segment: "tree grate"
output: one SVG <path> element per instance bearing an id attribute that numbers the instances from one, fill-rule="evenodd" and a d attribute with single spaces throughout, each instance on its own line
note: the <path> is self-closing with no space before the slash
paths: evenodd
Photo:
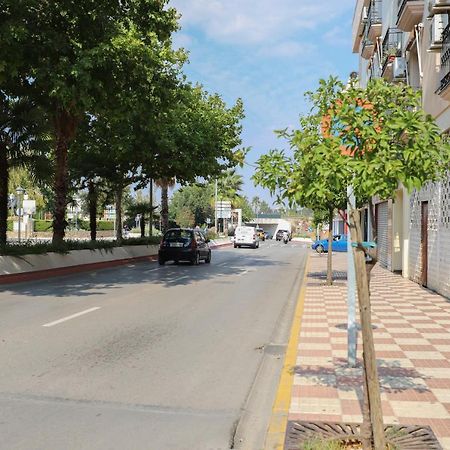
<path id="1" fill-rule="evenodd" d="M 360 424 L 344 423 L 320 422 L 288 421 L 284 450 L 299 450 L 303 449 L 305 444 L 313 439 L 322 439 L 326 441 L 353 441 L 358 439 L 360 435 Z M 397 450 L 443 450 L 432 430 L 429 426 L 393 425 L 385 425 L 385 431 L 387 443 Z"/>

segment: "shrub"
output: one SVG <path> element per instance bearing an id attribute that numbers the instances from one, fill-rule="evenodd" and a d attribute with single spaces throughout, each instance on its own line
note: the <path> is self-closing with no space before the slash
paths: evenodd
<path id="1" fill-rule="evenodd" d="M 34 225 L 34 230 L 35 232 L 39 232 L 52 231 L 52 223 L 54 223 L 50 220 L 35 220 Z"/>
<path id="2" fill-rule="evenodd" d="M 101 220 L 97 222 L 97 231 L 109 231 L 114 230 L 114 221 L 111 221 Z"/>
<path id="3" fill-rule="evenodd" d="M 157 236 L 151 236 L 153 237 L 135 238 L 131 238 L 123 239 L 121 244 L 125 246 L 130 245 L 159 245 L 161 240 L 161 237 Z"/>
<path id="4" fill-rule="evenodd" d="M 13 231 L 13 219 L 8 219 L 7 222 L 7 231 Z"/>

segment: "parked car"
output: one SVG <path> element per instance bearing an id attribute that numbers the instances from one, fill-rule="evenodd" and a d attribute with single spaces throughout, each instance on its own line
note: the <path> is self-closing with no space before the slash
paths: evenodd
<path id="1" fill-rule="evenodd" d="M 234 248 L 245 246 L 249 246 L 255 248 L 259 248 L 259 238 L 257 232 L 255 228 L 250 226 L 241 226 L 237 227 L 235 231 Z"/>
<path id="2" fill-rule="evenodd" d="M 339 252 L 347 252 L 347 235 L 343 234 L 333 235 L 332 247 L 332 251 Z M 326 252 L 328 251 L 328 239 L 324 239 L 320 240 L 317 240 L 312 244 L 311 248 L 319 253 Z"/>
<path id="3" fill-rule="evenodd" d="M 256 228 L 256 231 L 260 240 L 265 241 L 266 237 L 264 230 L 261 228 Z"/>
<path id="4" fill-rule="evenodd" d="M 158 260 L 160 265 L 164 265 L 168 261 L 173 261 L 177 263 L 180 261 L 187 261 L 197 265 L 202 259 L 207 263 L 211 263 L 211 250 L 208 245 L 209 241 L 200 230 L 196 230 L 184 228 L 174 228 L 168 230 L 164 235 L 161 241 L 160 248 L 158 254 Z"/>
<path id="5" fill-rule="evenodd" d="M 289 239 L 290 241 L 292 238 L 291 233 L 287 230 L 278 230 L 275 235 L 276 241 L 280 241 L 284 239 L 283 238 L 284 233 L 288 233 Z"/>

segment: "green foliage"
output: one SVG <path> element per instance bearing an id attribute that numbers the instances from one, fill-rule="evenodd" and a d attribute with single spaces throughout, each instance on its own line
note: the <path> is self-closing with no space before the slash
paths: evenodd
<path id="1" fill-rule="evenodd" d="M 97 222 L 97 230 L 100 231 L 110 231 L 114 230 L 114 223 L 113 221 L 101 220 Z"/>
<path id="2" fill-rule="evenodd" d="M 37 232 L 45 232 L 52 231 L 52 221 L 50 220 L 35 220 L 34 223 L 34 231 Z"/>
<path id="3" fill-rule="evenodd" d="M 177 213 L 175 217 L 175 220 L 178 225 L 183 228 L 187 228 L 192 227 L 195 225 L 195 217 L 193 213 L 189 208 L 185 207 L 182 207 Z"/>
<path id="4" fill-rule="evenodd" d="M 19 256 L 31 254 L 44 254 L 52 252 L 59 253 L 67 253 L 73 250 L 83 250 L 87 249 L 91 250 L 100 249 L 111 249 L 118 245 L 113 241 L 90 241 L 66 240 L 62 244 L 56 245 L 49 242 L 37 242 L 31 241 L 18 244 L 9 244 L 0 247 L 0 254 L 2 255 Z"/>
<path id="5" fill-rule="evenodd" d="M 439 179 L 448 167 L 450 159 L 450 148 L 433 119 L 421 109 L 418 94 L 410 86 L 389 84 L 383 80 L 372 80 L 365 89 L 353 85 L 346 87 L 332 76 L 328 81 L 321 80 L 318 91 L 306 95 L 312 105 L 311 113 L 300 118 L 300 127 L 296 130 L 279 132 L 280 136 L 285 137 L 293 149 L 293 156 L 287 156 L 284 152 L 274 150 L 260 158 L 254 181 L 278 193 L 279 201 L 288 200 L 290 204 L 302 205 L 317 210 L 328 210 L 330 205 L 345 205 L 347 185 L 353 185 L 358 204 L 364 204 L 374 195 L 385 199 L 393 196 L 400 182 L 409 190 L 420 188 L 425 182 Z"/>
<path id="6" fill-rule="evenodd" d="M 152 237 L 136 238 L 127 238 L 122 240 L 121 245 L 125 246 L 134 245 L 159 245 L 160 243 L 161 238 L 158 236 L 150 236 Z"/>
<path id="7" fill-rule="evenodd" d="M 52 252 L 61 253 L 67 253 L 74 250 L 110 250 L 116 247 L 123 246 L 140 245 L 144 245 L 148 246 L 153 245 L 159 245 L 160 241 L 160 237 L 154 236 L 155 237 L 139 238 L 133 238 L 123 239 L 120 246 L 117 241 L 107 241 L 103 240 L 93 241 L 69 240 L 65 240 L 62 245 L 55 245 L 50 242 L 37 242 L 31 241 L 18 244 L 9 244 L 5 246 L 0 246 L 0 254 L 2 255 L 19 256 L 31 254 L 44 254 Z"/>
<path id="8" fill-rule="evenodd" d="M 190 225 L 201 224 L 206 223 L 206 218 L 214 219 L 214 210 L 213 206 L 214 198 L 214 189 L 212 184 L 190 184 L 182 187 L 173 194 L 170 204 L 170 218 L 180 224 L 179 220 L 183 214 L 187 220 L 189 218 Z M 191 218 L 186 216 L 187 211 L 193 214 L 193 219 L 191 222 Z"/>
<path id="9" fill-rule="evenodd" d="M 13 231 L 13 219 L 8 219 L 7 222 L 7 231 Z"/>

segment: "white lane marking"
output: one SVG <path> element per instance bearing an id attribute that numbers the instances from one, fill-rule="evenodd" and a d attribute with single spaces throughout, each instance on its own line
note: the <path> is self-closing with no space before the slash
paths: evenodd
<path id="1" fill-rule="evenodd" d="M 72 319 L 89 313 L 102 308 L 98 307 L 94 307 L 89 309 L 88 309 L 72 315 L 68 316 L 52 322 L 41 325 L 44 327 L 50 327 L 58 324 Z"/>

